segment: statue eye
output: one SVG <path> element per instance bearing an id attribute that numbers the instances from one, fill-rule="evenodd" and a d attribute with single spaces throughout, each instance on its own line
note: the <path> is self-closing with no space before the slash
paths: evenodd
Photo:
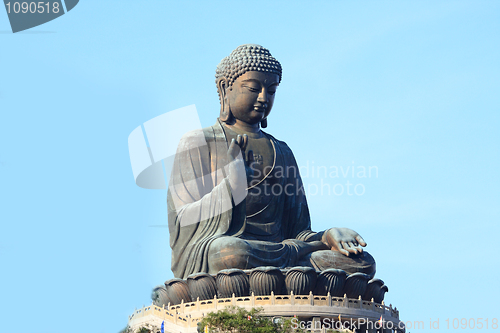
<path id="1" fill-rule="evenodd" d="M 252 92 L 256 92 L 256 93 L 260 92 L 260 89 L 253 87 L 248 86 L 247 88 Z"/>
<path id="2" fill-rule="evenodd" d="M 256 93 L 260 93 L 261 88 L 253 84 L 249 83 L 242 85 L 250 91 Z"/>

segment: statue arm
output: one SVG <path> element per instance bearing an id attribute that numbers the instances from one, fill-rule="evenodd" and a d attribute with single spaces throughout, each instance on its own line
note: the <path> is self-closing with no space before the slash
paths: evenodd
<path id="1" fill-rule="evenodd" d="M 324 249 L 329 249 L 340 252 L 347 256 L 363 252 L 362 247 L 366 247 L 366 243 L 360 235 L 353 230 L 346 228 L 331 228 L 321 232 L 315 232 L 311 230 L 309 213 L 307 207 L 305 195 L 304 191 L 302 190 L 295 200 L 303 202 L 302 207 L 305 213 L 299 214 L 292 214 L 292 216 L 302 216 L 295 221 L 295 229 L 297 233 L 293 238 L 310 243 L 313 242 L 319 242 L 323 244 Z M 296 182 L 302 186 L 300 178 Z"/>
<path id="2" fill-rule="evenodd" d="M 227 148 L 225 141 L 217 146 L 217 142 L 206 142 L 203 131 L 189 133 L 182 138 L 174 160 L 174 164 L 169 185 L 169 210 L 176 210 L 176 223 L 182 227 L 204 221 L 210 221 L 214 218 L 224 213 L 229 212 L 242 202 L 245 198 L 235 198 L 232 194 L 235 190 L 235 184 L 230 178 L 231 167 L 227 167 L 225 158 L 219 154 L 226 154 Z M 239 220 L 244 220 L 240 215 Z M 230 221 L 225 221 L 226 225 Z"/>
<path id="3" fill-rule="evenodd" d="M 295 238 L 296 239 L 307 242 L 318 241 L 322 241 L 322 239 L 324 232 L 316 232 L 309 230 L 305 230 L 300 232 L 299 232 Z"/>
<path id="4" fill-rule="evenodd" d="M 225 156 L 227 152 L 227 142 L 206 141 L 202 130 L 201 133 L 189 133 L 182 138 L 178 147 L 169 184 L 169 188 L 167 200 L 168 208 L 168 220 L 170 235 L 170 245 L 172 249 L 172 268 L 175 276 L 183 276 L 194 271 L 206 271 L 208 246 L 213 239 L 225 234 L 237 235 L 244 228 L 245 206 L 245 200 L 235 206 L 231 191 L 231 185 L 224 169 Z"/>
<path id="5" fill-rule="evenodd" d="M 360 235 L 351 229 L 345 228 L 331 228 L 321 232 L 315 232 L 311 230 L 311 225 L 309 212 L 305 193 L 297 164 L 293 154 L 290 149 L 284 142 L 280 142 L 287 166 L 291 169 L 287 169 L 287 180 L 285 184 L 285 189 L 291 189 L 294 191 L 288 191 L 286 200 L 285 209 L 288 213 L 284 221 L 289 221 L 290 233 L 287 237 L 307 242 L 321 242 L 325 249 L 329 249 L 340 252 L 346 255 L 353 253 L 363 252 L 362 247 L 366 246 L 366 243 Z"/>
<path id="6" fill-rule="evenodd" d="M 278 141 L 284 159 L 287 166 L 286 169 L 286 181 L 283 185 L 286 193 L 285 206 L 285 212 L 284 221 L 288 221 L 287 230 L 290 232 L 285 236 L 290 239 L 295 239 L 306 242 L 314 242 L 322 240 L 324 232 L 315 232 L 311 230 L 311 222 L 305 193 L 298 166 L 291 150 L 284 142 Z"/>

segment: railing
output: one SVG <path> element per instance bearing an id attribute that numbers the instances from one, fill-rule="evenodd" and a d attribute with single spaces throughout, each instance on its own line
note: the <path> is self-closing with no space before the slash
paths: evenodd
<path id="1" fill-rule="evenodd" d="M 387 306 L 382 302 L 381 304 L 370 301 L 362 300 L 361 297 L 354 299 L 345 297 L 333 297 L 329 294 L 326 296 L 314 296 L 312 292 L 308 295 L 278 295 L 256 296 L 252 293 L 251 296 L 238 297 L 224 298 L 217 298 L 216 295 L 213 299 L 205 300 L 198 300 L 194 302 L 184 303 L 160 307 L 153 304 L 149 306 L 136 310 L 129 318 L 129 323 L 136 318 L 141 318 L 149 315 L 153 315 L 164 320 L 186 327 L 195 327 L 197 322 L 201 320 L 204 313 L 220 310 L 230 305 L 242 307 L 262 307 L 273 306 L 274 310 L 276 305 L 293 306 L 304 309 L 304 306 L 311 306 L 320 307 L 326 310 L 326 307 L 369 311 L 391 317 L 396 320 L 399 320 L 399 311 L 391 305 Z M 197 313 L 194 318 L 191 318 L 191 314 Z"/>

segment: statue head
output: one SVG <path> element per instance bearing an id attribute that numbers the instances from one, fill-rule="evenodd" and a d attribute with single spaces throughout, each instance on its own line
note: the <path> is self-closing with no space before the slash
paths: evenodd
<path id="1" fill-rule="evenodd" d="M 216 72 L 216 83 L 221 104 L 220 120 L 232 125 L 235 121 L 235 117 L 240 120 L 253 122 L 260 121 L 260 125 L 265 128 L 267 125 L 267 117 L 271 109 L 277 85 L 281 82 L 282 70 L 280 63 L 272 56 L 268 49 L 256 44 L 244 44 L 233 50 L 229 56 L 223 59 L 217 67 Z M 243 117 L 249 110 L 255 109 L 254 115 L 250 115 L 245 119 L 238 118 L 239 116 Z"/>

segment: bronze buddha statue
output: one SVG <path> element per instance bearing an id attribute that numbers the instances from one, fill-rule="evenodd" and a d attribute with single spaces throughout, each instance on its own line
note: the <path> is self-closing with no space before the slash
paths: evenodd
<path id="1" fill-rule="evenodd" d="M 168 195 L 168 220 L 172 253 L 172 270 L 176 278 L 184 278 L 193 273 L 204 272 L 212 274 L 228 268 L 248 269 L 263 266 L 271 266 L 282 268 L 297 266 L 308 266 L 320 271 L 332 268 L 342 269 L 348 273 L 363 272 L 373 277 L 375 273 L 375 260 L 361 248 L 367 245 L 362 237 L 353 230 L 345 228 L 332 228 L 322 232 L 313 232 L 307 203 L 298 167 L 291 149 L 286 144 L 260 129 L 266 127 L 282 72 L 280 63 L 270 54 L 269 50 L 259 45 L 246 44 L 238 47 L 227 57 L 222 60 L 216 71 L 216 82 L 221 105 L 220 115 L 215 125 L 185 134 L 179 144 L 170 181 Z"/>

